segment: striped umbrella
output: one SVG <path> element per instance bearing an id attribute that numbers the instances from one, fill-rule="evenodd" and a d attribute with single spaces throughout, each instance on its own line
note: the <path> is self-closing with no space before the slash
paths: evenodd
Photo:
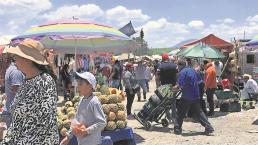
<path id="1" fill-rule="evenodd" d="M 252 40 L 245 44 L 248 48 L 257 48 L 258 46 L 258 35 L 256 35 Z"/>
<path id="2" fill-rule="evenodd" d="M 133 52 L 139 47 L 136 42 L 132 40 L 127 36 L 115 28 L 111 27 L 91 21 L 81 20 L 62 20 L 58 21 L 55 21 L 32 28 L 28 30 L 22 35 L 16 37 L 11 40 L 13 44 L 19 43 L 21 41 L 26 38 L 30 38 L 41 41 L 46 48 L 50 48 L 55 50 L 58 52 L 73 54 L 74 53 L 94 53 L 92 52 L 98 53 L 107 52 L 116 53 L 129 52 Z"/>

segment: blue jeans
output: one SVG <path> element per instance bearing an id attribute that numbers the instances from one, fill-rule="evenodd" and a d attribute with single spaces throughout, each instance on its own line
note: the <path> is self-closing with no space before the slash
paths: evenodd
<path id="1" fill-rule="evenodd" d="M 118 89 L 120 84 L 120 81 L 118 80 L 112 80 L 111 87 L 116 88 Z"/>
<path id="2" fill-rule="evenodd" d="M 146 81 L 145 79 L 141 80 L 138 80 L 138 82 L 144 93 L 146 93 L 147 92 Z"/>

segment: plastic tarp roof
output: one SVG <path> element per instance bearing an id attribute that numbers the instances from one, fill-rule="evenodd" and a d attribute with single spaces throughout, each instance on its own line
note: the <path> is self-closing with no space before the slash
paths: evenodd
<path id="1" fill-rule="evenodd" d="M 212 47 L 214 47 L 220 49 L 221 49 L 226 52 L 230 52 L 234 50 L 233 49 L 234 45 L 216 36 L 212 34 L 209 34 L 209 35 L 205 37 L 198 40 L 196 40 L 192 42 L 185 44 L 182 46 L 180 47 L 182 48 L 186 48 L 197 43 L 201 42 Z"/>

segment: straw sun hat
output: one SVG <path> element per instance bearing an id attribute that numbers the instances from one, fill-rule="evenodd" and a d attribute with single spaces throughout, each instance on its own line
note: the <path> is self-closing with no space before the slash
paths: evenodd
<path id="1" fill-rule="evenodd" d="M 243 77 L 248 77 L 250 80 L 252 77 L 252 76 L 248 74 L 244 74 Z"/>
<path id="2" fill-rule="evenodd" d="M 32 61 L 38 64 L 43 65 L 48 65 L 48 63 L 45 58 L 43 52 L 44 54 L 44 49 L 43 45 L 39 42 L 35 40 L 29 39 L 24 39 L 19 45 L 15 47 L 10 47 L 12 46 L 7 47 L 4 49 L 4 53 L 9 53 L 17 55 L 24 58 Z"/>

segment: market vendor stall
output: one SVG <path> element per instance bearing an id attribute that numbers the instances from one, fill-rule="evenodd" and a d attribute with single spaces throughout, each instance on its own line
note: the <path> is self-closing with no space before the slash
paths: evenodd
<path id="1" fill-rule="evenodd" d="M 104 85 L 100 86 L 98 83 L 97 88 L 97 92 L 93 92 L 93 94 L 97 96 L 99 99 L 102 105 L 102 107 L 106 116 L 107 122 L 107 126 L 105 127 L 105 131 L 102 132 L 102 136 L 110 136 L 112 140 L 112 142 L 122 141 L 126 142 L 131 145 L 135 144 L 133 132 L 131 128 L 127 126 L 126 114 L 125 110 L 125 106 L 122 101 L 124 101 L 125 97 L 123 92 L 114 88 L 108 88 L 108 87 Z M 71 122 L 70 121 L 75 115 L 76 110 L 79 100 L 80 102 L 80 98 L 79 96 L 75 96 L 72 101 L 67 101 L 61 108 L 58 112 L 58 127 L 60 130 L 60 134 L 62 138 L 62 136 L 66 136 L 66 132 L 69 130 Z M 73 145 L 75 145 L 76 140 L 72 139 L 71 141 Z"/>

